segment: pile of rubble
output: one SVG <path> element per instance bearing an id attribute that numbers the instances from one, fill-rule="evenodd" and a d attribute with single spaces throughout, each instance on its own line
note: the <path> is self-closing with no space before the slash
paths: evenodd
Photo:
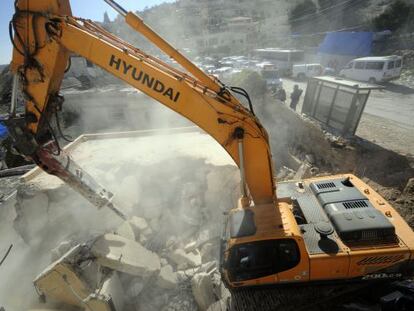
<path id="1" fill-rule="evenodd" d="M 88 310 L 88 304 L 95 306 L 95 310 L 106 310 L 108 304 L 113 303 L 117 310 L 206 310 L 214 308 L 230 295 L 221 282 L 218 269 L 219 245 L 223 219 L 223 212 L 233 207 L 239 194 L 239 172 L 235 165 L 216 165 L 202 158 L 171 156 L 157 163 L 142 163 L 130 149 L 129 160 L 121 159 L 117 165 L 112 165 L 113 157 L 108 153 L 102 158 L 83 153 L 81 163 L 89 172 L 122 199 L 124 211 L 128 216 L 128 220 L 124 222 L 107 209 L 97 210 L 55 177 L 43 173 L 21 184 L 17 191 L 15 202 L 8 202 L 1 210 L 11 209 L 3 220 L 13 222 L 13 228 L 23 242 L 16 244 L 10 256 L 22 256 L 26 263 L 36 256 L 29 267 L 12 269 L 11 263 L 3 265 L 13 277 L 5 276 L 20 283 L 30 284 L 35 280 L 35 291 L 46 304 L 37 305 L 35 297 L 31 298 L 27 310 Z M 1 299 L 6 311 L 22 310 L 25 305 L 7 305 L 9 288 L 0 288 L 3 293 Z M 13 296 L 28 295 L 28 292 L 13 291 Z M 112 152 L 117 153 L 117 148 L 112 148 Z M 152 138 L 153 143 L 157 144 L 156 139 Z"/>

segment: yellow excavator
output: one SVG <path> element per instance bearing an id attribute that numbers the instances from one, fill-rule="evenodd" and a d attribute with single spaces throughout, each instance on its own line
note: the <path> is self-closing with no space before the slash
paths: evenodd
<path id="1" fill-rule="evenodd" d="M 17 0 L 15 4 L 15 13 L 9 26 L 14 48 L 11 67 L 14 74 L 12 102 L 7 124 L 17 149 L 48 173 L 59 177 L 98 208 L 109 207 L 121 217 L 126 218 L 121 209 L 114 203 L 112 194 L 97 183 L 70 158 L 59 146 L 51 120 L 61 110 L 64 99 L 58 92 L 72 53 L 81 56 L 163 104 L 193 122 L 209 134 L 228 152 L 240 169 L 242 195 L 237 206 L 228 213 L 221 245 L 220 271 L 227 286 L 232 289 L 263 285 L 308 284 L 328 282 L 366 281 L 407 278 L 414 274 L 414 233 L 397 211 L 369 186 L 353 175 L 335 175 L 296 181 L 276 183 L 268 134 L 254 113 L 248 94 L 241 88 L 226 86 L 216 78 L 206 74 L 152 30 L 134 13 L 128 12 L 112 0 L 104 0 L 123 17 L 128 25 L 143 35 L 186 70 L 181 71 L 127 43 L 92 21 L 72 16 L 69 0 Z M 25 114 L 16 113 L 16 88 L 23 90 Z M 250 105 L 246 108 L 234 94 L 245 96 Z"/>

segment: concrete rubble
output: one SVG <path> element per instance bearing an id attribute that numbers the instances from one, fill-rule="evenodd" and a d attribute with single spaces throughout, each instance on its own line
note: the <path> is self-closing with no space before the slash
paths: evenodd
<path id="1" fill-rule="evenodd" d="M 193 277 L 191 282 L 193 294 L 198 305 L 201 310 L 207 310 L 208 307 L 216 301 L 215 295 L 214 295 L 212 279 L 210 274 L 202 272 L 197 274 Z"/>
<path id="2" fill-rule="evenodd" d="M 129 205 L 122 205 L 128 217 L 128 221 L 120 221 L 110 210 L 96 210 L 60 181 L 42 173 L 32 180 L 21 183 L 12 204 L 7 205 L 16 235 L 23 240 L 30 256 L 41 250 L 42 259 L 34 272 L 39 275 L 25 281 L 29 284 L 34 280 L 39 293 L 46 304 L 40 306 L 36 303 L 28 304 L 25 310 L 56 310 L 79 311 L 85 308 L 78 298 L 86 299 L 99 310 L 107 311 L 107 301 L 111 301 L 116 311 L 157 310 L 170 311 L 177 310 L 206 310 L 213 304 L 223 298 L 217 269 L 219 240 L 223 211 L 232 207 L 238 191 L 239 173 L 236 166 L 225 163 L 214 165 L 203 160 L 187 157 L 178 160 L 172 165 L 167 161 L 145 166 L 136 163 L 120 168 L 110 179 L 105 160 L 101 163 L 90 162 L 90 172 L 105 182 L 119 199 L 128 197 Z M 182 174 L 183 167 L 191 168 L 189 173 Z M 54 271 L 68 276 L 60 279 Z M 212 204 L 218 207 L 207 209 Z M 19 280 L 23 281 L 24 277 L 19 275 Z M 54 302 L 64 303 L 55 306 Z M 73 249 L 80 249 L 79 254 Z M 11 309 L 6 311 L 21 311 Z"/>
<path id="3" fill-rule="evenodd" d="M 155 273 L 158 273 L 160 269 L 160 261 L 158 255 L 148 250 L 139 243 L 117 235 L 109 234 L 105 234 L 97 239 L 97 241 L 92 245 L 91 252 L 97 258 L 97 262 L 103 266 L 107 267 L 114 270 L 123 272 L 131 275 L 143 277 L 148 277 Z"/>
<path id="4" fill-rule="evenodd" d="M 160 272 L 158 276 L 157 283 L 156 283 L 159 287 L 167 289 L 174 289 L 177 285 L 177 276 L 175 272 L 173 270 L 172 266 L 171 266 L 167 264 L 161 268 Z"/>
<path id="5" fill-rule="evenodd" d="M 201 257 L 200 253 L 196 250 L 192 250 L 194 251 L 187 253 L 182 249 L 178 249 L 174 251 L 169 255 L 170 260 L 176 264 L 179 267 L 185 268 L 186 267 L 196 267 L 200 265 L 201 263 Z"/>

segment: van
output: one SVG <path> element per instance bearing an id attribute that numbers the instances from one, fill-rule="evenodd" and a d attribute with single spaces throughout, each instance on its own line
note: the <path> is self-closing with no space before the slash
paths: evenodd
<path id="1" fill-rule="evenodd" d="M 305 80 L 303 79 L 308 78 L 323 75 L 324 71 L 324 67 L 320 64 L 297 64 L 292 66 L 292 77 L 301 80 Z"/>
<path id="2" fill-rule="evenodd" d="M 402 57 L 394 55 L 390 56 L 378 57 L 367 57 L 355 59 L 348 63 L 340 72 L 340 76 L 346 78 L 373 83 L 389 81 L 400 77 L 402 66 Z"/>

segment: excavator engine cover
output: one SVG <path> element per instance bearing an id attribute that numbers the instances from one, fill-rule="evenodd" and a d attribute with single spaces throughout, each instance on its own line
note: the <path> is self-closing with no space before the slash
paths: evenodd
<path id="1" fill-rule="evenodd" d="M 325 211 L 340 237 L 344 242 L 361 241 L 377 241 L 382 243 L 387 241 L 394 242 L 396 238 L 394 226 L 381 212 L 374 208 L 370 202 L 352 183 L 349 179 L 339 179 L 337 180 L 321 181 L 310 184 L 310 187 Z"/>

